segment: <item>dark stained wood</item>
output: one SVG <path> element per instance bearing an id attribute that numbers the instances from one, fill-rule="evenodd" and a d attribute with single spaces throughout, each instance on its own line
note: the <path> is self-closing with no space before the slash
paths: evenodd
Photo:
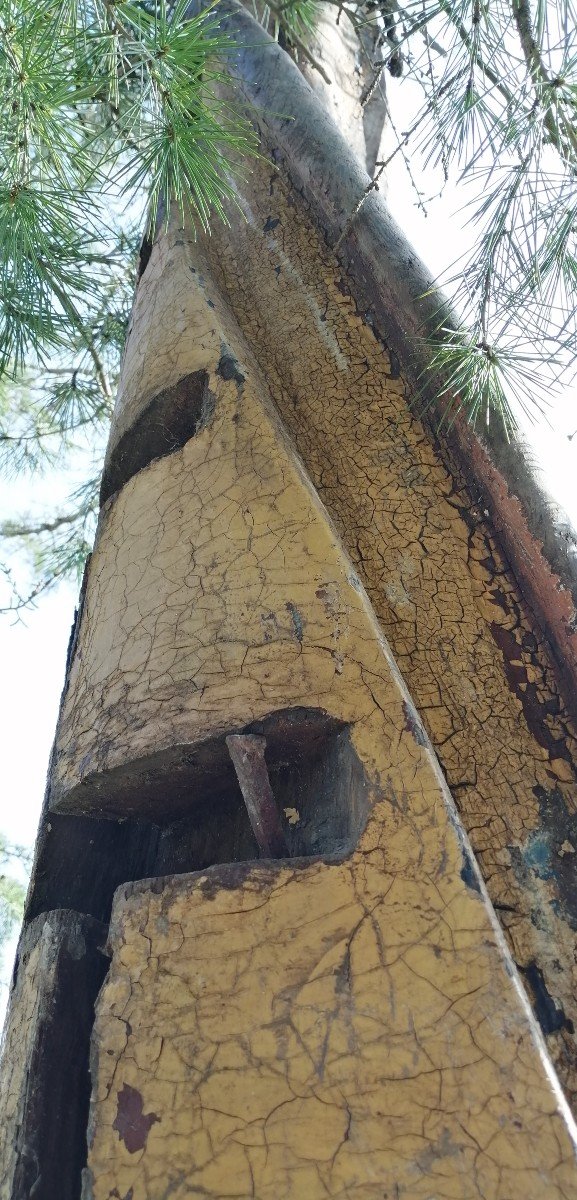
<path id="1" fill-rule="evenodd" d="M 3 1198 L 13 1200 L 79 1200 L 82 1170 L 86 1163 L 86 1135 L 90 1093 L 89 1052 L 95 1000 L 109 963 L 102 951 L 107 931 L 106 926 L 87 916 L 62 909 L 38 918 L 25 930 L 20 943 L 12 1001 L 5 1034 L 6 1056 L 5 1068 L 8 1072 L 20 1053 L 26 1056 L 23 1073 L 15 1072 L 17 1092 L 15 1111 L 9 1112 L 8 1123 L 12 1128 L 6 1130 L 13 1155 L 9 1153 L 0 1173 Z"/>

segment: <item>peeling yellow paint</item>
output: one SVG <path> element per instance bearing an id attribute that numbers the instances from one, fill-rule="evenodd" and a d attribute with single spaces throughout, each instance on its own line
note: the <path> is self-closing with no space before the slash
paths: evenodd
<path id="1" fill-rule="evenodd" d="M 93 1099 L 85 1198 L 147 1200 L 229 1196 L 276 1200 L 324 1197 L 525 1200 L 572 1196 L 577 1183 L 573 1126 L 492 912 L 475 874 L 443 778 L 366 595 L 278 420 L 261 373 L 198 257 L 193 278 L 188 254 L 175 235 L 156 250 L 148 270 L 171 271 L 175 311 L 185 311 L 195 336 L 178 343 L 178 373 L 206 368 L 215 401 L 213 421 L 178 451 L 138 472 L 106 507 L 89 573 L 84 612 L 57 741 L 54 802 L 63 809 L 81 809 L 85 779 L 177 744 L 197 745 L 281 708 L 315 707 L 349 726 L 351 745 L 362 768 L 369 818 L 355 851 L 343 861 L 308 859 L 230 865 L 118 890 L 111 926 L 112 967 L 100 997 L 93 1039 Z M 143 339 L 135 328 L 126 354 L 135 419 Z M 404 568 L 408 589 L 413 590 L 419 556 L 406 546 Z M 238 364 L 235 379 L 218 372 L 224 345 Z"/>
<path id="2" fill-rule="evenodd" d="M 515 981 L 508 975 L 499 940 L 481 896 L 464 886 L 459 874 L 460 852 L 441 794 L 395 793 L 390 783 L 353 858 L 340 865 L 283 863 L 226 867 L 164 881 L 162 888 L 143 883 L 118 894 L 112 924 L 112 967 L 99 1001 L 94 1037 L 96 1082 L 85 1196 L 100 1200 L 129 1195 L 135 1200 L 229 1196 L 275 1200 L 353 1196 L 371 1200 L 384 1197 L 523 1200 L 574 1196 L 577 1179 L 571 1140 Z M 125 1090 L 138 1097 L 136 1121 L 131 1128 L 137 1151 L 120 1134 Z"/>
<path id="3" fill-rule="evenodd" d="M 536 962 L 544 974 L 549 992 L 566 1015 L 567 1025 L 549 1034 L 548 1043 L 569 1096 L 577 1098 L 577 1048 L 570 1024 L 577 1028 L 577 909 L 568 908 L 577 892 L 574 877 L 560 894 L 554 871 L 540 873 L 525 858 L 526 841 L 548 813 L 557 812 L 559 832 L 576 820 L 577 739 L 558 688 L 547 645 L 503 557 L 493 533 L 457 472 L 451 476 L 408 405 L 405 383 L 348 293 L 347 282 L 309 218 L 301 196 L 265 162 L 242 189 L 252 215 L 249 223 L 230 212 L 231 228 L 190 248 L 191 255 L 202 254 L 254 354 L 308 474 L 355 565 L 443 767 L 516 960 L 523 967 Z M 329 336 L 347 361 L 347 372 L 340 371 L 326 348 Z M 313 303 L 323 313 L 323 337 L 309 315 Z M 269 217 L 279 220 L 272 233 L 263 233 Z"/>

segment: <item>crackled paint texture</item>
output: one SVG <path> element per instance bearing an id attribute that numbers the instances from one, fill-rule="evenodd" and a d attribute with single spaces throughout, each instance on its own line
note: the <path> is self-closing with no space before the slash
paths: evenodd
<path id="1" fill-rule="evenodd" d="M 481 870 L 569 1097 L 575 1102 L 577 1073 L 574 1029 L 577 1017 L 575 732 L 558 689 L 547 648 L 488 525 L 459 476 L 448 472 L 419 422 L 411 415 L 401 370 L 354 307 L 344 279 L 308 219 L 302 198 L 265 163 L 239 198 L 243 216 L 230 211 L 231 229 L 197 242 L 177 230 L 157 244 L 138 291 L 109 455 L 152 397 L 187 373 L 215 363 L 221 350 L 209 338 L 240 346 L 255 378 L 263 378 L 309 476 L 353 561 L 430 736 L 481 865 Z M 199 314 L 195 288 L 200 275 L 206 288 L 208 309 Z M 170 620 L 165 613 L 160 624 L 168 662 L 178 647 L 161 628 Z M 208 454 L 221 453 L 208 430 L 203 435 Z M 258 463 L 266 481 L 270 451 L 265 449 Z M 127 681 L 117 677 L 114 686 L 120 702 Z M 188 672 L 178 654 L 181 685 Z M 141 680 L 143 695 L 154 673 Z"/>
<path id="2" fill-rule="evenodd" d="M 367 599 L 274 414 L 256 364 L 219 315 L 220 297 L 176 246 L 171 275 L 184 262 L 189 318 L 196 309 L 185 369 L 204 363 L 215 398 L 213 421 L 181 450 L 142 469 L 107 506 L 90 572 L 82 625 L 59 736 L 59 804 L 80 802 L 72 780 L 182 740 L 193 744 L 284 706 L 313 705 L 350 724 L 352 745 L 366 772 L 370 816 L 355 853 L 342 864 L 309 860 L 212 868 L 206 872 L 120 888 L 111 921 L 111 969 L 99 1001 L 93 1039 L 93 1100 L 84 1195 L 99 1200 L 202 1196 L 271 1197 L 514 1197 L 569 1196 L 577 1184 L 572 1128 L 532 1020 L 464 845 L 449 794 Z M 220 372 L 223 356 L 236 370 Z"/>
<path id="3" fill-rule="evenodd" d="M 169 1197 L 379 1197 L 570 1197 L 577 1185 L 573 1124 L 468 851 L 444 780 L 369 601 L 281 426 L 260 370 L 199 254 L 175 231 L 155 249 L 140 290 L 124 366 L 123 398 L 109 454 L 158 389 L 205 368 L 213 403 L 211 420 L 183 448 L 142 468 L 105 506 L 88 577 L 83 615 L 59 727 L 51 799 L 58 810 L 82 811 L 84 786 L 111 769 L 181 743 L 194 746 L 284 707 L 313 706 L 350 725 L 350 742 L 364 772 L 368 820 L 354 853 L 344 861 L 299 860 L 214 867 L 205 872 L 126 886 L 118 891 L 110 929 L 111 969 L 98 1003 L 92 1057 L 93 1095 L 84 1200 L 162 1200 Z M 323 344 L 342 371 L 346 353 L 310 301 Z M 137 328 L 149 302 L 153 324 Z M 163 294 L 163 333 L 154 297 Z"/>
<path id="4" fill-rule="evenodd" d="M 439 757 L 516 960 L 522 970 L 564 1085 L 575 1103 L 577 1087 L 577 1063 L 574 1028 L 577 1023 L 576 863 L 577 835 L 575 730 L 559 693 L 548 650 L 484 516 L 459 477 L 448 473 L 418 420 L 411 413 L 399 365 L 380 344 L 347 293 L 347 282 L 307 218 L 303 200 L 266 164 L 242 194 L 243 219 L 231 212 L 231 229 L 201 243 L 201 249 L 267 379 L 272 396 L 317 492 L 328 510 L 360 576 Z M 541 836 L 542 853 L 537 857 L 533 844 Z"/>
<path id="5" fill-rule="evenodd" d="M 93 1069 L 96 1078 L 84 1199 L 186 1200 L 190 1197 L 296 1200 L 355 1196 L 355 1200 L 457 1200 L 540 1200 L 574 1196 L 577 1178 L 572 1145 L 545 1072 L 515 983 L 509 976 L 481 895 L 465 887 L 460 876 L 461 853 L 444 801 L 414 750 L 415 782 L 410 791 L 389 779 L 354 857 L 342 865 L 302 862 L 224 867 L 160 882 L 129 885 L 118 893 L 112 923 L 112 967 L 100 998 L 95 1029 Z"/>
<path id="6" fill-rule="evenodd" d="M 353 282 L 338 268 L 291 177 L 290 152 L 281 176 L 263 158 L 217 236 L 196 238 L 173 222 L 157 238 L 137 289 L 107 458 L 103 508 L 74 635 L 49 784 L 44 830 L 99 829 L 82 859 L 97 873 L 110 850 L 110 822 L 74 821 L 77 816 L 117 818 L 135 854 L 106 872 L 101 896 L 73 880 L 73 904 L 94 904 L 107 921 L 113 880 L 187 870 L 121 885 L 115 895 L 109 932 L 110 968 L 98 1001 L 91 1045 L 92 1094 L 82 1200 L 345 1200 L 567 1200 L 577 1194 L 577 1131 L 558 1079 L 573 1101 L 577 1095 L 574 1024 L 577 1020 L 575 733 L 558 690 L 546 644 L 466 483 L 411 413 L 401 368 L 352 301 Z M 19 969 L 8 1036 L 10 1059 L 0 1139 L 8 1166 L 0 1196 L 77 1196 L 85 1146 L 86 1064 L 93 997 L 102 977 L 101 927 L 76 911 L 68 916 L 93 930 L 84 1009 L 76 1031 L 77 1105 L 66 1064 L 67 1013 L 56 1048 L 46 1014 L 63 1015 L 56 968 L 32 943 Z M 306 760 L 306 720 L 335 740 L 325 758 L 306 763 L 296 785 L 283 757 L 272 782 L 288 789 L 280 823 L 292 834 L 308 802 L 324 837 L 334 804 L 335 835 L 304 857 L 249 862 L 219 755 L 230 733 L 274 729 L 273 713 L 286 740 L 281 754 Z M 51 1147 L 51 1180 L 15 1185 L 26 1112 L 33 1136 Z M 348 83 L 346 70 L 333 97 L 318 89 L 345 127 L 356 110 L 361 74 Z M 36 911 L 49 931 L 41 900 L 71 885 L 65 871 L 45 893 L 40 861 Z M 376 153 L 382 110 L 359 138 L 357 155 Z M 69 1168 L 68 1192 L 59 1176 L 59 1145 Z M 78 994 L 62 973 L 62 995 L 74 1005 Z M 50 1097 L 69 1100 L 61 1118 Z"/>

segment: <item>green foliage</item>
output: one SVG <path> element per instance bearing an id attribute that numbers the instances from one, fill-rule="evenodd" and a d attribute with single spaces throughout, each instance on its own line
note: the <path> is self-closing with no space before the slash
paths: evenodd
<path id="1" fill-rule="evenodd" d="M 472 250 L 445 280 L 463 323 L 462 331 L 448 330 L 442 304 L 431 345 L 430 375 L 447 402 L 450 420 L 460 405 L 472 423 L 498 415 L 507 434 L 515 425 L 519 405 L 531 414 L 546 408 L 551 387 L 574 376 L 577 345 L 577 10 L 574 0 L 504 0 L 376 0 L 370 6 L 370 20 L 380 28 L 374 55 L 375 87 L 387 67 L 403 88 L 408 81 L 420 91 L 421 102 L 408 129 L 397 136 L 397 146 L 378 170 L 384 171 L 395 154 L 416 151 L 429 167 L 432 194 L 437 173 L 441 191 L 449 176 L 461 182 L 470 217 Z M 367 23 L 367 4 L 329 0 L 357 26 Z"/>
<path id="2" fill-rule="evenodd" d="M 248 122 L 217 94 L 230 41 L 221 35 L 213 9 L 186 20 L 187 1 L 0 0 L 0 107 L 3 129 L 0 188 L 0 469 L 6 475 L 64 466 L 77 447 L 100 454 L 110 413 L 133 287 L 138 227 L 147 203 L 149 233 L 171 199 L 199 225 L 207 229 L 211 214 L 225 220 L 224 201 L 234 196 L 230 158 L 245 159 L 255 150 L 255 136 Z M 32 552 L 32 587 L 21 596 L 15 583 L 9 607 L 18 609 L 71 570 L 80 569 L 95 526 L 96 490 L 92 481 L 46 522 L 24 517 L 5 524 L 0 531 L 11 547 L 23 546 Z M 11 583 L 11 570 L 5 565 L 3 577 Z M 98 475 L 96 461 L 87 473 Z"/>
<path id="3" fill-rule="evenodd" d="M 321 8 L 321 0 L 287 0 L 283 4 L 277 7 L 271 14 L 274 18 L 272 31 L 277 38 L 281 29 L 287 41 L 300 40 L 306 45 L 315 29 Z M 266 24 L 266 16 L 261 17 L 261 23 Z"/>
<path id="4" fill-rule="evenodd" d="M 102 275 L 84 304 L 78 322 L 71 323 L 67 345 L 50 362 L 25 369 L 17 386 L 6 376 L 0 380 L 0 472 L 8 478 L 62 471 L 72 457 L 83 462 L 87 479 L 79 486 L 73 487 L 63 507 L 38 520 L 25 514 L 0 523 L 0 533 L 6 548 L 28 559 L 32 580 L 23 587 L 5 562 L 2 572 L 9 596 L 8 609 L 18 612 L 61 579 L 80 575 L 93 539 L 98 510 L 98 481 L 102 454 L 111 413 L 119 361 L 125 339 L 135 280 L 134 265 L 138 238 L 134 233 L 119 233 L 111 250 L 107 273 Z"/>
<path id="5" fill-rule="evenodd" d="M 246 154 L 255 146 L 250 125 L 214 94 L 223 72 L 216 62 L 231 49 L 211 9 L 186 21 L 186 0 L 151 5 L 110 0 L 0 0 L 0 93 L 2 97 L 3 156 L 0 183 L 0 370 L 19 371 L 33 352 L 42 362 L 51 348 L 67 344 L 71 329 L 82 328 L 84 307 L 107 277 L 110 260 L 110 207 L 112 195 L 126 203 L 144 190 L 149 193 L 151 223 L 171 195 L 206 228 L 211 209 L 224 216 L 223 200 L 234 192 L 228 175 L 231 152 Z"/>
<path id="6" fill-rule="evenodd" d="M 221 97 L 230 42 L 219 30 L 217 6 L 189 19 L 185 0 L 0 0 L 0 110 L 2 117 L 0 183 L 0 472 L 10 475 L 60 469 L 79 448 L 88 459 L 85 485 L 75 487 L 65 505 L 42 521 L 27 514 L 0 527 L 7 546 L 27 549 L 32 567 L 31 585 L 23 589 L 7 564 L 1 569 L 13 592 L 9 607 L 17 610 L 69 572 L 81 570 L 97 517 L 96 480 L 131 302 L 138 237 L 147 203 L 149 234 L 171 198 L 200 228 L 226 216 L 226 203 L 235 198 L 231 170 L 256 151 L 255 135 L 246 120 Z M 415 152 L 429 165 L 432 191 L 456 175 L 462 180 L 470 209 L 472 251 L 447 280 L 463 327 L 450 327 L 441 301 L 436 326 L 428 331 L 429 375 L 449 421 L 461 407 L 473 423 L 498 417 L 508 435 L 520 408 L 544 407 L 551 384 L 566 379 L 577 357 L 577 13 L 574 0 L 273 0 L 253 0 L 254 15 L 297 56 L 314 64 L 311 35 L 323 3 L 337 7 L 339 23 L 352 22 L 373 79 L 363 98 L 367 102 L 389 73 L 395 86 L 416 89 L 420 104 L 386 160 L 377 164 L 377 179 L 397 153 Z"/>

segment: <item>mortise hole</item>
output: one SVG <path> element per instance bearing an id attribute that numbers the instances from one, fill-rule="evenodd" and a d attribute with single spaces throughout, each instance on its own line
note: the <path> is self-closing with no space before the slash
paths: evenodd
<path id="1" fill-rule="evenodd" d="M 108 921 L 113 892 L 124 881 L 201 870 L 217 864 L 251 861 L 261 857 L 224 736 L 194 746 L 179 746 L 102 775 L 90 776 L 58 803 L 45 817 L 27 917 L 54 907 L 70 907 Z M 275 713 L 241 731 L 266 738 L 265 758 L 289 857 L 344 856 L 352 851 L 367 819 L 369 787 L 365 772 L 351 743 L 349 727 L 316 709 L 295 708 Z"/>
<path id="2" fill-rule="evenodd" d="M 168 455 L 180 449 L 196 434 L 210 422 L 214 409 L 214 398 L 208 387 L 208 374 L 204 369 L 184 376 L 172 387 L 164 390 L 156 395 L 113 449 L 110 459 L 105 465 L 100 492 L 101 506 L 137 473 L 153 461 Z"/>
<path id="3" fill-rule="evenodd" d="M 90 930 L 85 914 L 107 924 L 116 887 L 130 881 L 202 870 L 217 864 L 247 862 L 260 856 L 224 735 L 198 746 L 179 746 L 103 775 L 90 777 L 65 798 L 67 812 L 45 809 L 41 825 L 35 867 L 27 905 L 26 920 L 51 910 L 51 922 Z M 369 790 L 366 775 L 351 742 L 349 727 L 317 709 L 296 708 L 277 712 L 241 730 L 230 731 L 244 743 L 264 738 L 267 770 L 290 858 L 313 856 L 341 857 L 353 850 L 367 817 Z M 60 1005 L 60 975 L 41 1022 L 40 1037 L 42 1060 L 30 1125 L 41 1130 L 38 1159 L 46 1176 L 45 1197 L 57 1197 L 59 1185 L 65 1200 L 79 1196 L 81 1171 L 86 1161 L 86 1112 L 88 1100 L 88 1057 L 94 998 L 104 974 L 105 962 L 91 934 L 83 961 L 71 963 L 74 974 L 64 980 L 67 997 L 74 1000 L 70 1012 Z M 76 1091 L 71 1086 L 69 1057 L 61 1051 L 75 1038 Z M 56 1169 L 64 1154 L 70 1168 L 64 1184 Z M 55 1114 L 54 1128 L 37 1117 L 41 1113 Z M 28 1179 L 17 1194 L 29 1195 Z M 55 1012 L 59 1018 L 58 1030 L 50 1023 Z"/>
<path id="4" fill-rule="evenodd" d="M 137 283 L 141 280 L 149 263 L 152 252 L 153 242 L 147 233 L 143 238 L 139 251 L 137 271 Z"/>

